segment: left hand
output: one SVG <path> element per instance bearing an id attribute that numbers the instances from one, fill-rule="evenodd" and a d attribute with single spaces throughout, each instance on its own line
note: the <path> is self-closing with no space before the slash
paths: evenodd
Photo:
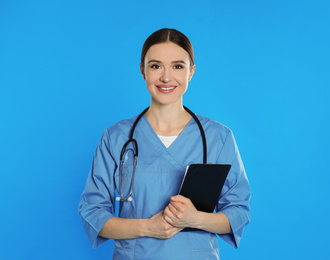
<path id="1" fill-rule="evenodd" d="M 176 227 L 182 228 L 189 227 L 196 227 L 198 220 L 198 213 L 199 213 L 191 201 L 191 200 L 181 195 L 177 195 L 172 197 L 171 196 L 171 201 L 169 205 L 165 208 L 164 213 L 164 217 L 167 222 L 172 225 Z"/>

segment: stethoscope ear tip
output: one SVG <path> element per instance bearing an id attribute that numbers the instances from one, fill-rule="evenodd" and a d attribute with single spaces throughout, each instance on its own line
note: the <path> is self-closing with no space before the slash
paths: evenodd
<path id="1" fill-rule="evenodd" d="M 130 197 L 126 200 L 131 201 L 132 201 L 132 197 Z"/>
<path id="2" fill-rule="evenodd" d="M 116 201 L 120 201 L 122 199 L 120 197 L 116 197 Z"/>

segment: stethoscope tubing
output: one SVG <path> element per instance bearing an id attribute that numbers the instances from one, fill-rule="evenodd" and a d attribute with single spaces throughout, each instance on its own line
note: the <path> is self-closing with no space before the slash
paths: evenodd
<path id="1" fill-rule="evenodd" d="M 133 186 L 135 175 L 135 171 L 137 162 L 138 152 L 138 146 L 137 142 L 133 137 L 133 136 L 136 126 L 143 115 L 148 111 L 149 107 L 146 108 L 146 109 L 141 112 L 133 124 L 128 141 L 124 144 L 121 151 L 120 160 L 119 186 L 118 191 L 119 195 L 120 196 L 115 199 L 118 201 L 131 201 L 132 199 L 131 195 L 132 193 Z M 122 171 L 123 166 L 123 162 L 122 160 L 125 153 L 127 146 L 132 142 L 133 142 L 136 150 L 132 149 L 129 150 L 133 150 L 134 158 L 134 162 L 132 178 L 130 188 L 129 194 L 126 198 L 122 198 L 121 193 Z M 189 109 L 187 107 L 183 106 L 184 109 L 190 114 L 197 124 L 199 128 L 201 134 L 203 145 L 203 164 L 207 164 L 207 146 L 205 134 L 204 130 L 199 120 L 195 114 Z"/>

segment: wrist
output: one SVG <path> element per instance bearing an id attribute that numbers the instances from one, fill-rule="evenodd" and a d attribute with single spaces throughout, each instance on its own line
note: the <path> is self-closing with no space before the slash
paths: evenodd
<path id="1" fill-rule="evenodd" d="M 147 237 L 148 235 L 148 220 L 150 219 L 140 219 L 139 222 L 140 222 L 138 226 L 139 226 L 139 231 L 138 229 L 139 237 Z"/>
<path id="2" fill-rule="evenodd" d="M 193 223 L 191 223 L 191 227 L 193 228 L 202 229 L 204 221 L 204 216 L 205 212 L 199 211 L 197 211 L 195 215 Z"/>

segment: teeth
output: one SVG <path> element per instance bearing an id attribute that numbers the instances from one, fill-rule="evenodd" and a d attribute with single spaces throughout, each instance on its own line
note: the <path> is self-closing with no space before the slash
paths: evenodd
<path id="1" fill-rule="evenodd" d="M 174 87 L 170 87 L 166 88 L 162 87 L 161 89 L 165 90 L 169 90 L 174 89 Z"/>

